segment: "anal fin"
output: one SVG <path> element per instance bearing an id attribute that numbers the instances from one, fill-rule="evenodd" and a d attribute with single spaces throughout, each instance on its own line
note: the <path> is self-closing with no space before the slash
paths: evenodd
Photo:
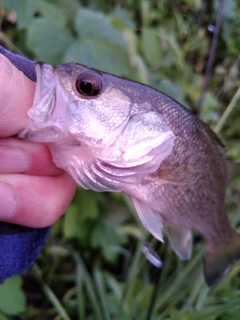
<path id="1" fill-rule="evenodd" d="M 181 260 L 186 260 L 190 259 L 192 252 L 192 233 L 191 229 L 180 228 L 174 227 L 167 225 L 165 225 L 165 229 L 171 246 L 175 252 Z"/>

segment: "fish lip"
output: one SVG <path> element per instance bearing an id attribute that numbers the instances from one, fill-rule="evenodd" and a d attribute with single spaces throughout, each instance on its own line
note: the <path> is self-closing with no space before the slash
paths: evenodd
<path id="1" fill-rule="evenodd" d="M 34 97 L 33 105 L 28 112 L 29 118 L 35 120 L 37 112 L 37 120 L 41 119 L 43 122 L 47 121 L 52 114 L 54 110 L 56 101 L 56 85 L 54 81 L 55 77 L 57 80 L 56 74 L 56 70 L 55 66 L 54 66 L 40 62 L 39 64 L 38 61 L 35 65 L 36 74 L 37 78 L 37 84 Z M 41 108 L 37 108 L 36 105 L 39 105 L 41 102 Z M 42 106 L 43 105 L 46 107 L 42 108 Z M 51 97 L 49 99 L 45 97 Z"/>
<path id="2" fill-rule="evenodd" d="M 37 78 L 37 83 L 32 107 L 27 112 L 29 119 L 27 125 L 20 132 L 18 136 L 19 138 L 37 142 L 41 140 L 43 142 L 54 142 L 63 138 L 64 140 L 68 135 L 65 129 L 66 118 L 65 117 L 66 111 L 64 107 L 62 107 L 60 115 L 57 107 L 59 96 L 62 97 L 61 87 L 58 86 L 59 82 L 55 66 L 43 63 L 36 62 L 35 67 Z"/>
<path id="3" fill-rule="evenodd" d="M 56 97 L 56 92 L 54 79 L 56 76 L 55 71 L 55 67 L 41 62 L 36 62 L 35 66 L 37 81 L 34 97 L 33 104 L 31 108 L 27 112 L 29 119 L 27 125 L 19 132 L 18 137 L 22 139 L 26 139 L 32 141 L 38 141 L 44 137 L 47 127 L 49 127 L 48 119 L 50 118 L 53 112 L 55 107 Z M 40 137 L 34 138 L 35 131 L 36 133 L 40 129 L 43 131 L 41 137 Z"/>
<path id="4" fill-rule="evenodd" d="M 56 125 L 52 126 L 46 125 L 47 126 L 38 125 L 30 120 L 29 122 L 24 129 L 19 132 L 18 137 L 18 138 L 23 139 L 34 142 L 38 142 L 40 141 L 44 143 L 57 143 L 58 140 L 62 140 L 62 135 L 61 128 L 56 126 Z"/>

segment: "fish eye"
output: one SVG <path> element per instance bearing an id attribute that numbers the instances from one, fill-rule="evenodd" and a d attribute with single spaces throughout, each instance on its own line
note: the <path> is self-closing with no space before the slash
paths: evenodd
<path id="1" fill-rule="evenodd" d="M 101 92 L 102 87 L 102 83 L 99 77 L 91 72 L 86 72 L 81 74 L 77 77 L 76 84 L 76 89 L 78 93 L 84 96 L 89 96 L 87 97 L 96 96 Z"/>

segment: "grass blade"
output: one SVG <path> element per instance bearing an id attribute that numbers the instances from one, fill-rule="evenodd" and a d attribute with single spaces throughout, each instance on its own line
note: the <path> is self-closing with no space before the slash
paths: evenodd
<path id="1" fill-rule="evenodd" d="M 58 313 L 61 319 L 66 320 L 71 320 L 71 319 L 68 315 L 65 309 L 60 302 L 54 293 L 49 286 L 45 283 L 43 281 L 41 278 L 41 276 L 38 268 L 37 265 L 34 265 L 33 269 L 33 273 L 41 288 L 44 293 L 50 302 L 54 307 Z"/>
<path id="2" fill-rule="evenodd" d="M 101 312 L 101 307 L 99 304 L 97 296 L 95 290 L 93 282 L 82 259 L 80 256 L 80 254 L 74 251 L 72 253 L 75 261 L 77 265 L 77 268 L 80 268 L 85 284 L 88 294 L 89 298 L 91 302 L 92 308 L 94 311 L 96 320 L 104 320 L 104 319 Z"/>
<path id="3" fill-rule="evenodd" d="M 104 288 L 104 284 L 102 274 L 99 269 L 96 269 L 94 272 L 94 277 L 96 286 L 98 293 L 98 294 L 102 308 L 105 320 L 110 320 L 110 318 L 107 305 L 106 296 Z"/>
<path id="4" fill-rule="evenodd" d="M 236 103 L 240 97 L 240 86 L 231 100 L 229 104 L 222 115 L 214 129 L 215 133 L 218 134 L 219 134 L 228 117 L 234 108 L 236 104 Z"/>

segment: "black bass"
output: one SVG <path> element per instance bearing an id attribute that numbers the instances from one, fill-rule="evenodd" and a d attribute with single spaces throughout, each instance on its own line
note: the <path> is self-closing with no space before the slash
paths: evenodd
<path id="1" fill-rule="evenodd" d="M 163 241 L 162 231 L 165 227 L 172 248 L 181 259 L 190 259 L 192 244 L 192 228 L 203 234 L 207 244 L 204 262 L 204 273 L 208 286 L 217 283 L 236 259 L 240 259 L 240 238 L 230 226 L 227 218 L 225 206 L 225 190 L 229 172 L 240 171 L 240 164 L 231 164 L 223 159 L 224 147 L 213 131 L 205 124 L 175 101 L 158 91 L 145 85 L 124 79 L 76 64 L 64 64 L 55 67 L 47 64 L 36 64 L 37 84 L 34 102 L 28 113 L 30 119 L 27 127 L 22 130 L 19 137 L 31 141 L 46 143 L 50 148 L 55 164 L 69 173 L 82 188 L 99 191 L 123 192 L 130 196 L 143 224 L 158 240 Z"/>

